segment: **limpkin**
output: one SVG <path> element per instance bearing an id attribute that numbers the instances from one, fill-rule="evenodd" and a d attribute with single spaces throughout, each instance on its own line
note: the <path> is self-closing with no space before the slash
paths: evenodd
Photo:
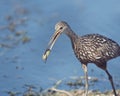
<path id="1" fill-rule="evenodd" d="M 69 25 L 64 21 L 59 21 L 55 26 L 55 32 L 52 37 L 44 54 L 43 55 L 43 60 L 45 60 L 46 61 L 48 56 L 50 53 L 54 44 L 59 36 L 63 33 L 64 33 L 70 38 L 72 45 L 72 47 L 77 58 L 81 63 L 84 71 L 85 77 L 85 96 L 89 95 L 88 94 L 88 73 L 87 67 L 88 63 L 93 63 L 97 66 L 105 71 L 108 76 L 110 82 L 115 96 L 117 96 L 113 81 L 111 74 L 108 72 L 107 67 L 107 61 L 116 57 L 120 56 L 120 46 L 114 41 L 113 40 L 101 35 L 97 34 L 90 34 L 82 36 L 79 36 L 74 33 Z"/>

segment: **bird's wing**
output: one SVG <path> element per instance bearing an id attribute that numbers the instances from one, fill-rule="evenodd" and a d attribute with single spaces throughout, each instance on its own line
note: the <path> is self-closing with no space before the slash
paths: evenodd
<path id="1" fill-rule="evenodd" d="M 88 57 L 92 59 L 100 59 L 105 57 L 106 59 L 106 55 L 109 55 L 108 51 L 109 52 L 110 51 L 108 42 L 107 38 L 97 34 L 91 34 L 93 35 L 88 35 L 84 36 L 84 39 L 82 39 L 82 44 L 83 48 L 81 48 L 85 51 L 83 52 L 86 52 Z"/>

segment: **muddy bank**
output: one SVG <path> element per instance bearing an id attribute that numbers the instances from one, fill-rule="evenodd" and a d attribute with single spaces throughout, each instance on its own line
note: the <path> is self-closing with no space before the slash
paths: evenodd
<path id="1" fill-rule="evenodd" d="M 56 88 L 52 88 L 45 90 L 37 92 L 34 90 L 32 90 L 31 88 L 29 89 L 24 93 L 18 92 L 12 92 L 12 91 L 7 93 L 9 94 L 7 95 L 12 96 L 84 96 L 84 90 L 70 90 L 70 91 L 55 89 Z M 99 91 L 95 90 L 97 91 L 89 91 L 88 94 L 90 96 L 114 96 L 113 92 L 111 91 L 107 91 L 103 93 Z M 118 95 L 119 96 L 120 96 L 120 90 L 116 90 L 116 91 Z"/>
<path id="2" fill-rule="evenodd" d="M 77 89 L 73 88 L 75 89 L 66 90 L 62 89 L 59 89 L 58 87 L 62 82 L 62 80 L 57 81 L 51 88 L 43 89 L 41 86 L 38 90 L 34 85 L 24 85 L 26 86 L 26 90 L 23 92 L 19 92 L 7 91 L 6 93 L 10 96 L 84 96 L 85 92 L 85 90 Z M 111 90 L 103 92 L 102 92 L 98 90 L 89 90 L 88 93 L 89 96 L 114 96 L 113 91 Z M 79 86 L 78 85 L 82 86 L 85 85 L 81 83 L 83 82 L 75 82 L 76 85 L 74 85 L 74 84 L 72 81 L 71 84 L 72 84 L 75 86 Z M 120 90 L 116 90 L 116 91 L 118 95 L 119 96 L 120 96 Z M 92 80 L 94 80 L 93 78 Z"/>

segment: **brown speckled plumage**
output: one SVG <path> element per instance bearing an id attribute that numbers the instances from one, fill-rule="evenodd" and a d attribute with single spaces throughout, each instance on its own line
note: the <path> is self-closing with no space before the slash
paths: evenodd
<path id="1" fill-rule="evenodd" d="M 71 40 L 73 44 L 71 45 L 73 45 L 73 49 L 77 58 L 79 58 L 77 59 L 81 61 L 80 62 L 85 64 L 90 63 L 96 63 L 94 64 L 99 65 L 99 63 L 104 63 L 111 59 L 119 56 L 120 54 L 120 48 L 118 44 L 114 41 L 108 38 L 98 34 L 89 34 L 87 35 L 81 36 L 75 39 L 76 40 Z"/>
<path id="2" fill-rule="evenodd" d="M 114 41 L 104 36 L 97 34 L 90 34 L 82 36 L 79 36 L 75 34 L 67 23 L 63 21 L 58 22 L 55 26 L 55 31 L 56 31 L 53 35 L 50 41 L 47 49 L 46 50 L 46 51 L 43 56 L 44 56 L 44 57 L 46 61 L 49 54 L 46 55 L 46 54 L 48 50 L 50 54 L 50 50 L 52 50 L 52 48 L 57 39 L 60 35 L 60 34 L 64 33 L 70 38 L 72 45 L 72 47 L 76 56 L 81 63 L 85 74 L 85 78 L 86 82 L 85 86 L 86 90 L 85 92 L 85 96 L 87 96 L 88 92 L 88 80 L 87 69 L 87 65 L 88 63 L 92 63 L 96 64 L 99 68 L 103 69 L 107 74 L 113 89 L 114 95 L 117 96 L 114 85 L 112 78 L 112 77 L 108 71 L 106 67 L 107 67 L 106 65 L 108 60 L 115 58 L 119 56 L 120 56 L 120 46 Z"/>

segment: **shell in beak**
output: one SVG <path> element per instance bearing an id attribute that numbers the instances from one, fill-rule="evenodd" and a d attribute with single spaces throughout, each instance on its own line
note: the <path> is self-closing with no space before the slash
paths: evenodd
<path id="1" fill-rule="evenodd" d="M 51 39 L 48 44 L 48 46 L 44 53 L 42 57 L 42 59 L 46 62 L 49 55 L 56 41 L 60 35 L 61 34 L 60 31 L 56 31 L 53 35 Z"/>

